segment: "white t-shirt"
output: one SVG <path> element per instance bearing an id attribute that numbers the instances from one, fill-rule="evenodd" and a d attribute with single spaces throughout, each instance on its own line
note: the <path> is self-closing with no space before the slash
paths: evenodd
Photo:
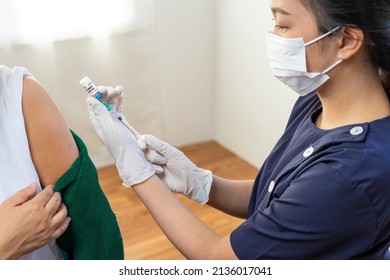
<path id="1" fill-rule="evenodd" d="M 39 179 L 35 168 L 33 164 L 24 123 L 24 119 L 22 109 L 22 100 L 23 78 L 26 75 L 30 75 L 26 69 L 21 67 L 16 67 L 11 69 L 1 64 L 0 69 L 0 204 L 5 200 L 33 182 L 36 182 L 39 186 Z M 54 241 L 52 243 L 20 258 L 22 259 L 63 259 L 63 255 Z M 0 220 L 0 228 L 2 226 Z"/>

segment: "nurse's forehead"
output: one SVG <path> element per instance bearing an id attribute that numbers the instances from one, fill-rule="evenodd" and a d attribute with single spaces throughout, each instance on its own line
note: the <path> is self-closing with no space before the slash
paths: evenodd
<path id="1" fill-rule="evenodd" d="M 289 15 L 293 15 L 298 16 L 303 12 L 307 12 L 307 9 L 302 5 L 301 1 L 295 0 L 270 0 L 269 3 L 270 8 L 272 13 L 274 14 Z"/>
<path id="2" fill-rule="evenodd" d="M 305 22 L 305 24 L 314 24 L 316 20 L 315 20 L 314 16 L 307 7 L 304 6 L 300 0 L 273 0 L 269 2 L 269 6 L 273 16 L 276 19 L 278 15 L 281 16 L 291 18 L 298 22 Z"/>
<path id="3" fill-rule="evenodd" d="M 274 14 L 279 14 L 288 15 L 292 15 L 290 14 L 292 13 L 288 12 L 282 8 L 280 7 L 271 7 L 271 12 Z"/>

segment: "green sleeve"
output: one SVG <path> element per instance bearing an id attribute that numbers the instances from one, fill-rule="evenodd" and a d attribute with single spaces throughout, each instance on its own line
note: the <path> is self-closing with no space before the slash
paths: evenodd
<path id="1" fill-rule="evenodd" d="M 68 228 L 62 236 L 57 239 L 57 243 L 61 249 L 65 251 L 68 255 L 69 259 L 82 260 L 123 260 L 124 256 L 122 238 L 116 218 L 105 195 L 102 190 L 98 180 L 98 175 L 95 167 L 88 154 L 86 146 L 76 134 L 72 132 L 80 153 L 78 157 L 71 167 L 55 184 L 55 191 L 61 192 L 63 202 L 67 206 L 68 214 L 72 219 Z"/>

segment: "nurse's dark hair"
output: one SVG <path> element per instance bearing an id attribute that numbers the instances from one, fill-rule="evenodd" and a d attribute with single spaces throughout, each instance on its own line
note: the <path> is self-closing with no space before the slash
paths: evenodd
<path id="1" fill-rule="evenodd" d="M 378 69 L 378 74 L 387 93 L 390 99 L 390 0 L 300 0 L 303 5 L 314 15 L 317 21 L 318 28 L 321 33 L 327 32 L 338 26 L 355 26 L 363 31 L 365 38 L 365 43 L 368 47 L 373 65 Z"/>

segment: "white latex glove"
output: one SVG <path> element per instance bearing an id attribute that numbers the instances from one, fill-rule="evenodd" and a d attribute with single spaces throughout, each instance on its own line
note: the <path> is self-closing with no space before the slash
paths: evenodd
<path id="1" fill-rule="evenodd" d="M 121 117 L 125 122 L 128 122 L 126 118 L 122 113 L 123 95 L 123 87 L 119 85 L 115 87 L 105 86 L 97 86 L 97 91 L 103 95 L 99 100 L 106 103 L 111 107 L 111 111 L 113 111 L 116 115 Z M 165 158 L 160 155 L 156 152 L 150 149 L 148 152 L 149 157 L 154 159 L 153 160 L 157 163 L 152 165 L 154 169 L 157 174 L 161 174 L 163 171 L 162 167 L 160 167 L 161 164 L 165 164 L 166 162 Z M 136 140 L 142 150 L 146 150 L 146 145 L 142 138 Z"/>
<path id="2" fill-rule="evenodd" d="M 155 172 L 153 166 L 146 160 L 143 152 L 140 148 L 134 136 L 117 118 L 113 116 L 101 102 L 92 97 L 87 97 L 87 105 L 91 122 L 99 138 L 109 151 L 116 163 L 120 178 L 122 179 L 125 186 L 129 187 L 142 182 L 151 177 Z"/>
<path id="3" fill-rule="evenodd" d="M 182 194 L 196 201 L 201 204 L 207 203 L 213 179 L 211 171 L 199 168 L 190 160 L 184 155 L 184 153 L 165 142 L 152 135 L 144 135 L 143 138 L 149 149 L 156 151 L 166 159 L 166 164 L 161 166 L 163 169 L 163 173 L 158 175 L 163 182 L 168 186 L 171 191 Z M 158 164 L 159 158 L 158 160 L 151 158 L 149 153 L 146 151 L 146 157 L 152 164 Z"/>
<path id="4" fill-rule="evenodd" d="M 116 86 L 115 88 L 106 86 L 99 86 L 98 85 L 97 90 L 100 94 L 102 94 L 101 98 L 99 100 L 104 103 L 109 105 L 111 111 L 124 122 L 128 124 L 127 118 L 123 115 L 122 111 L 123 95 L 123 87 L 121 86 Z M 140 145 L 141 149 L 145 149 L 146 145 L 143 141 L 141 137 L 136 137 L 136 142 Z"/>
<path id="5" fill-rule="evenodd" d="M 114 112 L 120 114 L 124 117 L 122 113 L 123 93 L 123 87 L 119 85 L 114 88 L 115 87 L 103 86 L 97 86 L 97 91 L 102 94 L 102 98 L 100 100 L 109 104 Z"/>

